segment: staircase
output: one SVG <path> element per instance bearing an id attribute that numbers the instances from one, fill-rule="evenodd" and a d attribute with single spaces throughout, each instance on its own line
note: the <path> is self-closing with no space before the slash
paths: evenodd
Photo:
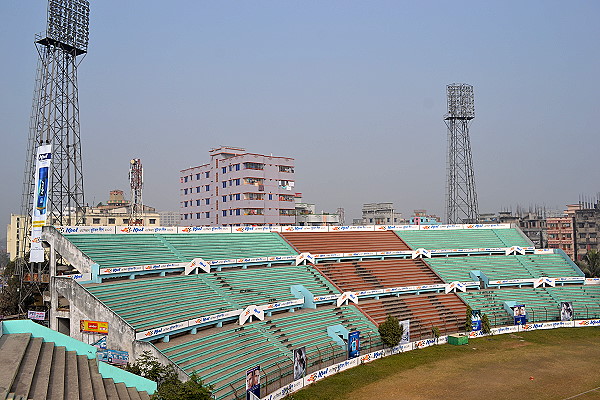
<path id="1" fill-rule="evenodd" d="M 39 337 L 34 338 L 28 333 L 15 333 L 0 336 L 0 400 L 12 399 L 16 400 L 43 399 L 107 400 L 111 399 L 130 400 L 150 400 L 149 396 L 146 391 L 141 392 L 132 387 L 126 387 L 124 383 L 115 383 L 112 378 L 104 378 L 99 374 L 97 359 L 89 359 L 84 355 L 77 355 L 75 351 L 68 351 L 62 346 L 57 346 L 52 342 L 45 342 Z"/>

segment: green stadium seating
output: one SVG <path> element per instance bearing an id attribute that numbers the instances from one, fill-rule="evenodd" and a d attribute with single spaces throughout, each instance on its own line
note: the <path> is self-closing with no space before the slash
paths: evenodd
<path id="1" fill-rule="evenodd" d="M 420 248 L 424 248 L 429 250 L 440 249 L 491 248 L 518 246 L 529 247 L 533 244 L 515 229 L 457 229 L 455 230 L 409 230 L 395 231 L 397 235 L 413 249 Z"/>

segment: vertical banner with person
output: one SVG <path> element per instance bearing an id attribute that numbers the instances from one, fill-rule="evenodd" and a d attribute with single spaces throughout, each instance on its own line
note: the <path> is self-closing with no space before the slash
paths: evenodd
<path id="1" fill-rule="evenodd" d="M 348 337 L 348 358 L 355 358 L 360 356 L 360 331 L 352 331 L 354 332 L 349 332 Z"/>
<path id="2" fill-rule="evenodd" d="M 246 400 L 255 400 L 260 399 L 260 365 L 246 371 Z"/>
<path id="3" fill-rule="evenodd" d="M 561 302 L 561 321 L 572 321 L 574 318 L 574 312 L 572 304 L 572 302 Z"/>
<path id="4" fill-rule="evenodd" d="M 294 349 L 294 380 L 298 380 L 304 377 L 306 372 L 307 359 L 305 346 L 300 348 Z"/>
<path id="5" fill-rule="evenodd" d="M 403 328 L 400 344 L 406 344 L 410 343 L 410 320 L 401 320 L 403 321 L 399 321 L 399 325 Z"/>
<path id="6" fill-rule="evenodd" d="M 46 224 L 47 218 L 48 187 L 49 183 L 50 166 L 52 157 L 51 149 L 51 145 L 42 145 L 37 148 L 36 154 L 35 177 L 35 184 L 33 196 L 33 207 L 31 217 L 32 223 L 31 238 L 31 249 L 29 262 L 44 262 L 44 250 L 41 241 L 42 227 Z"/>
<path id="7" fill-rule="evenodd" d="M 514 314 L 514 324 L 517 325 L 525 325 L 527 322 L 527 318 L 526 309 L 525 305 L 515 305 L 513 310 Z"/>
<path id="8" fill-rule="evenodd" d="M 481 311 L 479 310 L 472 310 L 471 313 L 471 319 L 472 331 L 481 331 L 482 329 Z"/>

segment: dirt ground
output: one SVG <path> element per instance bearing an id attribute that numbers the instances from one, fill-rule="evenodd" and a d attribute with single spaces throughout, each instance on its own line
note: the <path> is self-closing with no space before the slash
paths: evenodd
<path id="1" fill-rule="evenodd" d="M 369 384 L 348 394 L 347 398 L 355 400 L 366 400 L 458 398 L 463 399 L 563 399 L 572 398 L 578 400 L 600 399 L 600 389 L 581 394 L 592 389 L 600 387 L 600 340 L 596 339 L 590 342 L 579 342 L 571 343 L 567 346 L 539 345 L 519 335 L 511 335 L 511 340 L 498 350 L 484 339 L 475 340 L 464 346 L 466 351 L 457 357 L 450 359 L 443 359 L 395 374 L 386 379 Z"/>

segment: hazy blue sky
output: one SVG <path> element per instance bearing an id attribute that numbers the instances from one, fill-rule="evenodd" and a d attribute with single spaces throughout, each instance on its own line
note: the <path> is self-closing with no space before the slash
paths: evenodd
<path id="1" fill-rule="evenodd" d="M 346 209 L 347 220 L 359 216 L 363 202 L 393 201 L 406 217 L 418 207 L 443 215 L 446 171 L 445 85 L 456 82 L 474 85 L 476 116 L 470 128 L 480 212 L 491 212 L 514 205 L 544 204 L 553 209 L 599 191 L 598 151 L 600 147 L 600 1 L 405 1 L 141 1 L 91 0 L 89 52 L 79 67 L 79 92 L 86 202 L 107 201 L 109 189 L 127 190 L 128 160 L 141 157 L 145 171 L 144 202 L 161 210 L 179 210 L 178 176 L 181 169 L 207 162 L 209 149 L 220 145 L 241 146 L 251 151 L 296 158 L 297 189 L 320 210 Z M 0 224 L 5 227 L 9 214 L 18 212 L 37 57 L 33 35 L 46 29 L 46 0 L 0 0 L 0 117 L 2 188 Z"/>

